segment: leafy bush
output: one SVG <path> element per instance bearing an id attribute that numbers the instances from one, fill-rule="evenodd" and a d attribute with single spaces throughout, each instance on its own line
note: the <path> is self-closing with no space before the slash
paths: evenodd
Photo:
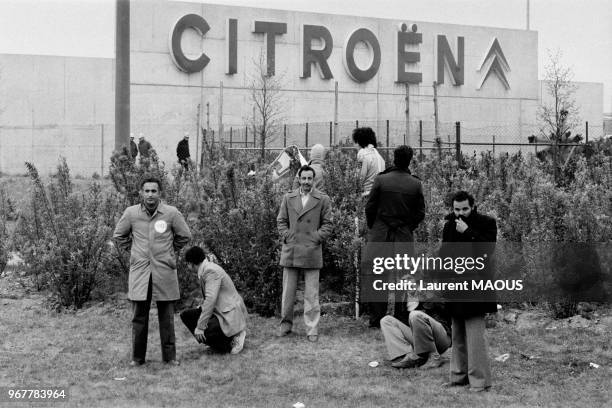
<path id="1" fill-rule="evenodd" d="M 7 221 L 13 217 L 14 211 L 14 207 L 4 188 L 0 187 L 0 272 L 1 274 L 4 270 L 8 261 L 12 241 L 9 236 L 7 225 Z"/>
<path id="2" fill-rule="evenodd" d="M 116 218 L 124 202 L 115 194 L 105 194 L 98 183 L 91 184 L 87 192 L 79 194 L 73 193 L 69 171 L 66 161 L 62 159 L 56 175 L 48 185 L 44 185 L 34 165 L 26 163 L 28 173 L 33 183 L 30 204 L 19 221 L 17 238 L 28 273 L 38 289 L 50 289 L 56 306 L 81 308 L 97 291 L 106 292 L 107 286 L 113 285 L 117 277 L 116 259 L 111 253 L 112 247 L 109 243 Z"/>

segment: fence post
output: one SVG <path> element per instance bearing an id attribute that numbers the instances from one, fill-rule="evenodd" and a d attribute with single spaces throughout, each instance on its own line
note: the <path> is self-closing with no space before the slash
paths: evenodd
<path id="1" fill-rule="evenodd" d="M 245 148 L 248 148 L 248 126 L 245 126 L 245 138 L 244 140 L 245 144 Z"/>
<path id="2" fill-rule="evenodd" d="M 305 131 L 305 148 L 308 148 L 308 143 L 309 129 L 308 122 L 306 122 Z"/>
<path id="3" fill-rule="evenodd" d="M 287 126 L 285 123 L 283 126 L 283 147 L 286 147 L 287 145 Z"/>
<path id="4" fill-rule="evenodd" d="M 494 158 L 495 156 L 495 147 L 496 139 L 495 135 L 492 135 L 492 142 L 493 142 L 492 147 L 492 151 Z"/>
<path id="5" fill-rule="evenodd" d="M 589 139 L 589 123 L 590 122 L 586 121 L 585 126 L 585 143 L 588 143 Z"/>
<path id="6" fill-rule="evenodd" d="M 456 122 L 455 124 L 456 128 L 456 143 L 455 141 L 456 147 L 456 159 L 458 163 L 459 166 L 461 166 L 461 137 L 460 126 L 460 122 Z"/>
<path id="7" fill-rule="evenodd" d="M 231 150 L 233 146 L 233 127 L 230 127 L 230 131 L 229 148 L 229 152 L 230 160 L 232 157 L 232 150 Z"/>
<path id="8" fill-rule="evenodd" d="M 100 177 L 104 177 L 104 124 L 102 124 L 101 127 L 101 170 Z M 128 144 L 129 153 L 131 158 L 131 144 Z"/>
<path id="9" fill-rule="evenodd" d="M 387 146 L 386 153 L 386 158 L 388 162 L 389 160 L 389 147 L 390 143 L 389 126 L 389 120 L 386 120 L 386 148 Z"/>
<path id="10" fill-rule="evenodd" d="M 422 160 L 423 156 L 423 150 L 422 152 L 423 142 L 423 134 L 422 130 L 423 130 L 422 124 L 422 120 L 419 120 L 419 152 L 420 160 Z"/>
<path id="11" fill-rule="evenodd" d="M 331 148 L 333 145 L 333 123 L 331 120 L 329 123 L 329 144 Z"/>
<path id="12" fill-rule="evenodd" d="M 359 120 L 356 120 L 356 128 L 360 127 L 359 126 Z"/>

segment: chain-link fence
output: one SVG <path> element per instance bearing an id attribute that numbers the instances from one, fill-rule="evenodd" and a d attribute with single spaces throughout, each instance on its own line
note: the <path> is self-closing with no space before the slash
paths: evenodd
<path id="1" fill-rule="evenodd" d="M 281 125 L 266 134 L 265 147 L 269 149 L 281 149 L 290 145 L 308 147 L 318 143 L 325 146 L 342 145 L 352 146 L 352 132 L 354 128 L 368 126 L 376 132 L 378 144 L 381 148 L 391 148 L 405 143 L 423 151 L 449 146 L 467 153 L 490 151 L 494 153 L 537 152 L 542 143 L 529 143 L 529 136 L 542 134 L 539 125 L 520 123 L 481 125 L 469 122 L 455 122 L 411 121 L 407 126 L 405 121 L 364 121 L 356 120 L 349 122 L 340 122 L 335 126 L 333 122 L 316 122 Z M 216 139 L 233 149 L 261 148 L 261 136 L 258 128 L 246 126 L 226 126 L 222 136 Z M 574 133 L 582 136 L 581 143 L 603 137 L 603 125 L 593 125 L 585 122 L 581 129 L 574 129 Z"/>
<path id="2" fill-rule="evenodd" d="M 407 127 L 405 121 L 393 120 L 357 120 L 338 122 L 316 122 L 285 124 L 271 129 L 266 138 L 265 145 L 266 150 L 280 150 L 289 145 L 297 145 L 301 150 L 318 143 L 327 146 L 339 145 L 353 148 L 352 132 L 355 127 L 369 126 L 376 132 L 379 149 L 384 150 L 403 144 L 407 144 L 424 153 L 436 149 L 449 149 L 468 154 L 490 151 L 496 154 L 506 152 L 513 153 L 519 151 L 535 153 L 546 148 L 545 144 L 529 144 L 528 136 L 541 134 L 538 125 L 519 123 L 482 125 L 468 122 L 410 121 Z M 88 177 L 95 173 L 105 175 L 108 171 L 109 159 L 115 147 L 114 124 L 97 124 L 80 126 L 0 127 L 0 173 L 21 174 L 25 172 L 24 162 L 29 161 L 35 164 L 43 174 L 55 171 L 59 158 L 64 156 L 74 174 Z M 177 162 L 176 149 L 178 143 L 187 132 L 190 136 L 189 144 L 192 159 L 201 158 L 203 143 L 221 143 L 231 149 L 261 149 L 260 130 L 254 126 L 226 124 L 220 138 L 217 130 L 199 128 L 195 121 L 191 124 L 131 123 L 135 142 L 142 135 L 150 142 L 160 158 L 168 167 Z M 583 135 L 580 143 L 604 137 L 603 123 L 596 125 L 586 122 L 572 133 Z"/>

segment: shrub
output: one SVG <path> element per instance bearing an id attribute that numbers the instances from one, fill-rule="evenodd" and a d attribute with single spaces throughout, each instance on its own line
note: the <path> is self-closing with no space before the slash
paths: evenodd
<path id="1" fill-rule="evenodd" d="M 122 202 L 116 194 L 104 194 L 98 182 L 91 184 L 87 192 L 79 194 L 73 192 L 69 171 L 66 161 L 62 159 L 56 175 L 47 186 L 44 185 L 34 165 L 26 163 L 28 173 L 33 183 L 30 204 L 19 221 L 17 238 L 28 273 L 38 289 L 49 289 L 57 306 L 79 308 L 94 295 L 97 290 L 102 290 L 116 280 L 117 269 L 116 258 L 111 255 L 112 247 L 109 243 L 115 222 Z"/>

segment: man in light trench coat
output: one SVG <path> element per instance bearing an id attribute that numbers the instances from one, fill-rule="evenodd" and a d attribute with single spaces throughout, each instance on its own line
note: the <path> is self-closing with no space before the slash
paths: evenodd
<path id="1" fill-rule="evenodd" d="M 331 233 L 332 227 L 330 198 L 325 194 L 314 188 L 315 170 L 309 166 L 302 166 L 298 172 L 300 187 L 284 195 L 277 219 L 277 226 L 282 242 L 282 248 L 280 264 L 283 268 L 283 284 L 281 314 L 281 323 L 278 336 L 284 336 L 291 333 L 293 324 L 293 313 L 298 276 L 299 272 L 303 272 L 305 281 L 304 300 L 304 319 L 307 330 L 307 337 L 309 341 L 314 342 L 318 341 L 318 325 L 320 317 L 319 294 L 319 272 L 323 264 L 322 244 Z"/>
<path id="2" fill-rule="evenodd" d="M 189 242 L 191 234 L 183 216 L 176 208 L 160 202 L 161 190 L 161 181 L 155 178 L 146 178 L 141 184 L 142 203 L 127 208 L 116 226 L 113 237 L 120 248 L 130 252 L 129 291 L 128 296 L 133 306 L 132 331 L 132 357 L 131 366 L 144 365 L 146 353 L 150 305 L 152 298 L 156 300 L 158 312 L 159 327 L 163 361 L 177 366 L 174 327 L 174 301 L 180 299 L 176 263 L 176 257 L 181 248 Z"/>

